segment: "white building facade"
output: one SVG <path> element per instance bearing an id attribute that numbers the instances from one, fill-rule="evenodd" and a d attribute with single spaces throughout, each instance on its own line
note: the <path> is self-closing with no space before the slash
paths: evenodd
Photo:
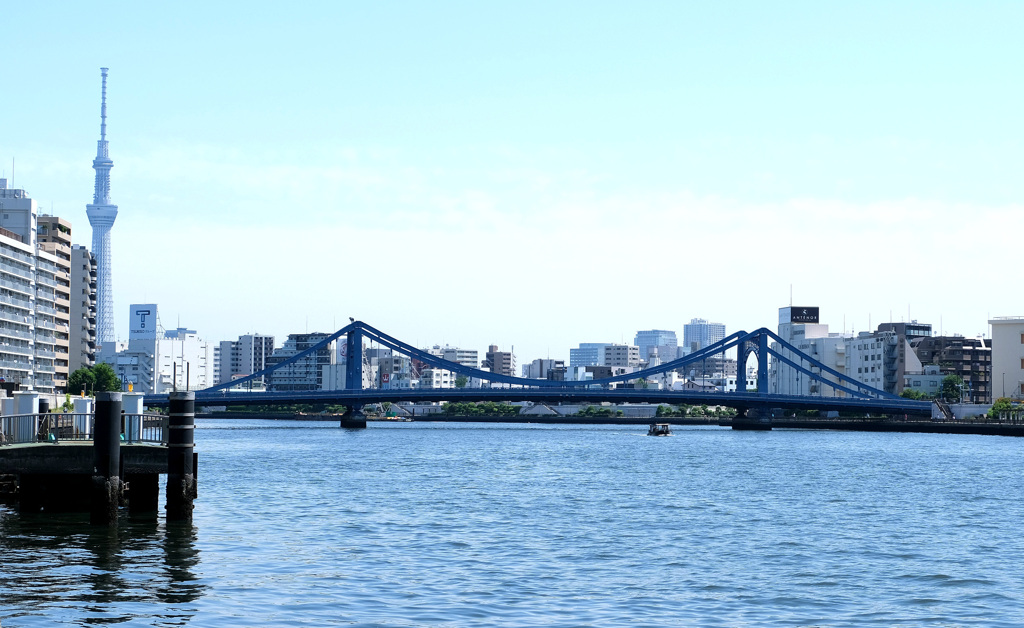
<path id="1" fill-rule="evenodd" d="M 992 400 L 1002 397 L 1017 399 L 1024 399 L 1024 317 L 996 317 L 990 320 L 992 344 Z"/>

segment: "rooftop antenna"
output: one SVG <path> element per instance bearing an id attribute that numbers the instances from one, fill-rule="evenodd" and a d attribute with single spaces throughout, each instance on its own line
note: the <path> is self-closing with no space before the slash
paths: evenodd
<path id="1" fill-rule="evenodd" d="M 791 282 L 790 287 L 790 302 L 789 304 L 791 308 L 793 304 L 793 285 Z"/>

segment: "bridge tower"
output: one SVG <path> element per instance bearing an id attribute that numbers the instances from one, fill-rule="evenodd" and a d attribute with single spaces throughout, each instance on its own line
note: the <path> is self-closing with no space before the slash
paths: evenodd
<path id="1" fill-rule="evenodd" d="M 746 385 L 745 358 L 750 350 L 755 351 L 757 358 L 757 393 L 760 397 L 768 394 L 768 335 L 764 333 L 758 333 L 756 338 L 744 341 L 738 345 L 737 382 L 737 390 L 745 393 Z M 772 410 L 760 408 L 749 408 L 741 411 L 732 422 L 733 429 L 742 430 L 772 430 Z"/>
<path id="2" fill-rule="evenodd" d="M 346 334 L 346 357 L 345 386 L 347 390 L 361 390 L 363 386 L 363 331 L 357 326 Z M 341 420 L 341 427 L 354 428 L 366 428 L 366 418 L 362 411 L 362 404 L 351 404 Z"/>

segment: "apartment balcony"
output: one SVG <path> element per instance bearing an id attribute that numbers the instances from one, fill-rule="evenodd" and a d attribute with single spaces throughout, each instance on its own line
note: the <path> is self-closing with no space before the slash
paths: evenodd
<path id="1" fill-rule="evenodd" d="M 29 340 L 33 339 L 33 333 L 26 330 L 21 330 L 4 327 L 0 327 L 0 338 L 7 337 Z"/>
<path id="2" fill-rule="evenodd" d="M 6 279 L 0 278 L 0 286 L 31 296 L 34 290 L 32 286 L 27 283 L 23 284 Z"/>
<path id="3" fill-rule="evenodd" d="M 5 247 L 0 247 L 0 255 L 12 259 L 17 260 L 26 264 L 30 265 L 34 264 L 35 261 L 32 256 L 16 251 L 8 249 Z"/>
<path id="4" fill-rule="evenodd" d="M 10 295 L 0 294 L 0 303 L 10 305 L 27 310 L 32 310 L 32 302 L 26 299 L 18 299 L 11 296 Z"/>
<path id="5" fill-rule="evenodd" d="M 13 266 L 6 265 L 4 266 L 0 266 L 0 272 L 23 278 L 30 281 L 35 278 L 34 273 L 29 269 L 24 269 Z"/>
<path id="6" fill-rule="evenodd" d="M 7 353 L 30 356 L 35 354 L 34 347 L 14 344 L 0 343 L 0 353 Z"/>

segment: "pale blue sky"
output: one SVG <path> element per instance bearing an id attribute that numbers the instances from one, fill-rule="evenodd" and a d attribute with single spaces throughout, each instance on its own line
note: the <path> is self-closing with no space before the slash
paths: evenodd
<path id="1" fill-rule="evenodd" d="M 16 159 L 14 183 L 73 223 L 76 242 L 91 241 L 84 205 L 91 200 L 101 66 L 108 66 L 112 197 L 121 209 L 113 234 L 117 329 L 124 336 L 129 302 L 158 301 L 165 326 L 188 325 L 213 341 L 252 331 L 274 334 L 332 329 L 352 315 L 417 344 L 514 345 L 521 361 L 549 355 L 564 358 L 578 342 L 630 340 L 637 329 L 677 329 L 694 316 L 722 321 L 730 331 L 775 325 L 777 308 L 788 304 L 791 283 L 797 304 L 817 306 L 836 332 L 912 317 L 967 336 L 986 332 L 988 316 L 1024 314 L 1015 289 L 1015 251 L 1022 226 L 1024 124 L 1021 116 L 1024 4 L 1015 2 L 719 3 L 585 2 L 172 3 L 11 3 L 3 8 L 6 88 L 0 107 L 0 172 Z"/>

